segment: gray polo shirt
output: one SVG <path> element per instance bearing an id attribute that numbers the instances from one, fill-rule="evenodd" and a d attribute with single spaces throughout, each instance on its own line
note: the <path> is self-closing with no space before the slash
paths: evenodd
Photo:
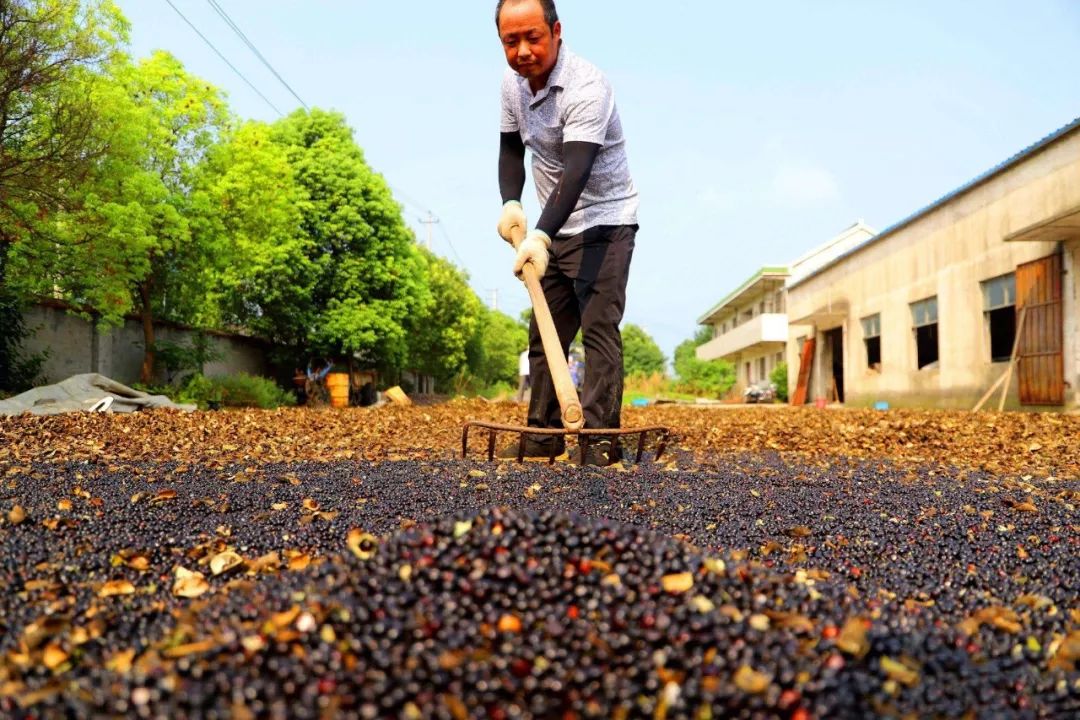
<path id="1" fill-rule="evenodd" d="M 629 171 L 622 128 L 616 107 L 613 88 L 601 71 L 569 50 L 562 41 L 557 61 L 546 86 L 533 96 L 527 80 L 508 67 L 502 82 L 502 110 L 500 127 L 502 132 L 519 132 L 524 143 L 531 150 L 533 176 L 541 206 L 546 206 L 564 171 L 563 143 L 579 141 L 602 145 L 589 178 L 575 209 L 557 235 L 563 237 L 578 234 L 589 228 L 601 225 L 637 224 L 638 194 Z"/>

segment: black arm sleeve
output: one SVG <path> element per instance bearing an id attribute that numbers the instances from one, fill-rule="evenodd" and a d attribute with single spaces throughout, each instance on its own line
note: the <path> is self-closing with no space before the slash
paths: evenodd
<path id="1" fill-rule="evenodd" d="M 601 146 L 597 144 L 584 142 L 567 142 L 563 145 L 565 161 L 563 175 L 549 199 L 536 226 L 553 239 L 566 222 L 573 211 L 590 176 L 596 158 Z"/>
<path id="2" fill-rule="evenodd" d="M 525 146 L 519 133 L 515 132 L 505 132 L 500 134 L 500 147 L 498 167 L 499 185 L 503 203 L 513 200 L 521 200 L 526 177 L 524 161 L 525 157 Z"/>

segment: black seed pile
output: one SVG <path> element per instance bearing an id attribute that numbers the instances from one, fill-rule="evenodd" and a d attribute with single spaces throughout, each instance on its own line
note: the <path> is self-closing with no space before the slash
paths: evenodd
<path id="1" fill-rule="evenodd" d="M 927 468 L 919 472 L 872 463 L 794 466 L 756 455 L 713 468 L 646 467 L 633 471 L 416 462 L 255 465 L 216 470 L 170 464 L 118 466 L 43 464 L 2 479 L 0 498 L 0 714 L 21 717 L 136 717 L 651 718 L 1075 717 L 1080 711 L 1080 527 L 1078 482 L 1002 478 Z M 178 579 L 177 568 L 202 575 Z"/>

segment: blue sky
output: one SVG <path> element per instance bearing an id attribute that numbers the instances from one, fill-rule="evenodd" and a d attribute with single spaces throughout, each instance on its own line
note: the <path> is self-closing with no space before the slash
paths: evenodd
<path id="1" fill-rule="evenodd" d="M 670 358 L 675 346 L 694 332 L 696 318 L 762 265 L 787 263 L 861 218 L 881 230 L 1080 115 L 1080 4 L 1076 0 L 946 1 L 814 0 L 738 3 L 721 0 L 558 0 L 567 45 L 605 71 L 613 82 L 627 140 L 631 170 L 641 193 L 641 226 L 631 272 L 625 321 L 644 326 Z M 494 0 L 387 2 L 383 0 L 218 0 L 227 13 L 307 104 L 344 111 L 370 164 L 393 185 L 420 240 L 426 237 L 420 219 L 428 209 L 441 220 L 433 232 L 433 249 L 468 270 L 474 289 L 490 305 L 497 289 L 499 309 L 516 315 L 529 304 L 524 288 L 511 274 L 512 253 L 493 231 L 500 206 L 496 177 L 499 83 L 505 65 L 493 23 Z M 194 73 L 225 89 L 236 114 L 270 122 L 278 116 L 223 63 L 163 0 L 116 0 L 132 23 L 132 53 L 141 57 L 158 48 L 171 51 Z M 299 105 L 204 0 L 172 1 L 274 105 L 287 113 Z M 534 222 L 540 212 L 530 180 L 525 207 Z"/>

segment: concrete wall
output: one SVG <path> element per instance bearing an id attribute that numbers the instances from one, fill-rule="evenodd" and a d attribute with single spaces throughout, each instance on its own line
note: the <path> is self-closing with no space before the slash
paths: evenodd
<path id="1" fill-rule="evenodd" d="M 848 404 L 863 405 L 884 399 L 896 405 L 970 407 L 1001 374 L 1006 365 L 991 363 L 980 282 L 1015 271 L 1016 265 L 1055 253 L 1059 245 L 1048 242 L 1003 242 L 1006 235 L 1080 207 L 1080 132 L 1074 132 L 1020 163 L 788 290 L 788 314 L 794 325 L 813 324 L 820 351 L 823 331 L 836 327 L 844 328 L 845 380 Z M 918 371 L 910 303 L 933 296 L 938 298 L 940 363 Z M 1075 337 L 1077 324 L 1075 271 L 1065 277 L 1065 293 L 1073 297 L 1066 309 L 1067 344 L 1066 379 L 1074 385 L 1069 404 L 1075 404 L 1080 358 Z M 860 318 L 881 313 L 882 372 L 867 369 Z M 788 352 L 791 387 L 797 381 L 799 348 L 794 345 L 799 330 L 793 327 Z M 828 373 L 814 373 L 810 398 L 825 396 Z M 1018 405 L 1014 379 L 1010 405 Z M 1077 254 L 1074 246 L 1070 255 L 1075 270 Z"/>
<path id="2" fill-rule="evenodd" d="M 35 333 L 24 342 L 23 349 L 28 353 L 47 352 L 49 357 L 42 372 L 50 383 L 58 382 L 76 374 L 96 372 L 126 384 L 138 382 L 143 355 L 143 337 L 141 323 L 130 319 L 121 327 L 99 332 L 91 323 L 58 308 L 38 305 L 28 310 L 25 316 L 27 327 Z M 205 372 L 211 376 L 243 372 L 256 375 L 273 376 L 267 357 L 268 344 L 254 339 L 228 335 L 211 335 L 212 346 L 223 356 L 221 360 L 206 365 Z M 156 329 L 157 340 L 190 344 L 193 332 L 159 323 Z"/>
<path id="3" fill-rule="evenodd" d="M 724 358 L 732 362 L 736 369 L 736 383 L 732 391 L 740 393 L 751 384 L 768 381 L 770 375 L 777 364 L 776 355 L 784 353 L 784 343 L 765 343 Z M 760 373 L 758 365 L 761 358 L 765 358 L 765 377 L 759 377 Z M 749 361 L 752 370 L 747 374 L 746 365 Z"/>
<path id="4" fill-rule="evenodd" d="M 874 230 L 860 220 L 830 240 L 799 258 L 790 265 L 790 271 L 789 284 L 796 283 L 808 275 L 868 240 L 876 234 Z"/>

